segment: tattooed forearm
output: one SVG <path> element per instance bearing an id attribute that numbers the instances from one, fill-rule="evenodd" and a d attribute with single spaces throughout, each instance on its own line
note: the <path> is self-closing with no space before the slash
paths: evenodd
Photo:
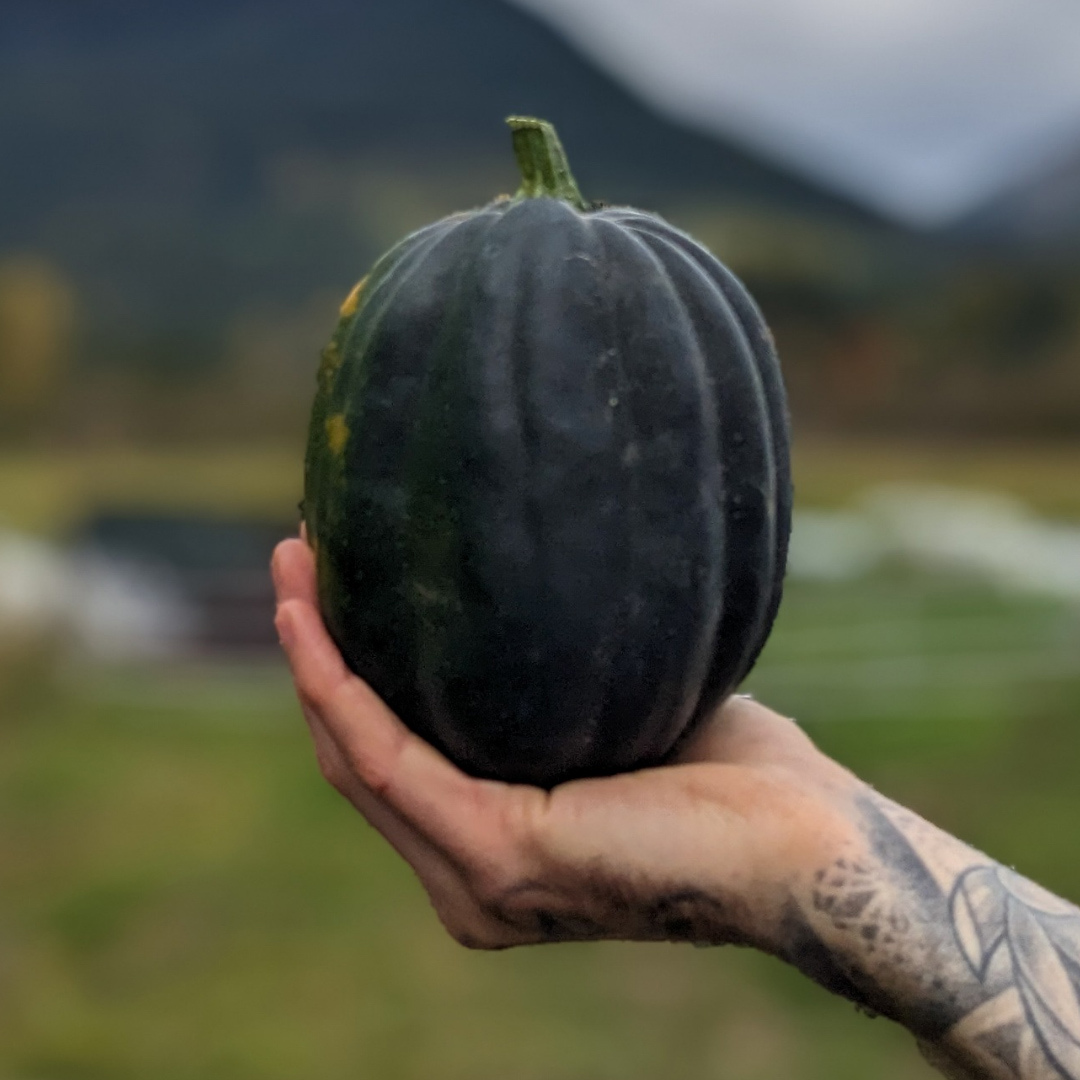
<path id="1" fill-rule="evenodd" d="M 932 1063 L 949 1076 L 1016 1080 L 1080 1080 L 1080 910 L 884 799 L 870 794 L 858 802 L 860 844 L 819 871 L 792 904 L 786 922 L 784 955 L 813 978 L 863 1007 L 897 1019 L 915 1033 Z"/>

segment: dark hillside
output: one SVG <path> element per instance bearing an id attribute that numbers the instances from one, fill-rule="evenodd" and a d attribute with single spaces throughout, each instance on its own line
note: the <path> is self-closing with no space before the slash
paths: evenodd
<path id="1" fill-rule="evenodd" d="M 0 251 L 29 250 L 45 255 L 73 279 L 89 316 L 88 354 L 206 355 L 237 305 L 257 297 L 269 302 L 293 302 L 319 288 L 339 289 L 386 241 L 349 184 L 366 169 L 415 176 L 436 191 L 441 172 L 458 181 L 444 192 L 445 209 L 482 200 L 515 182 L 502 117 L 513 112 L 544 114 L 558 123 L 588 194 L 661 207 L 682 196 L 732 197 L 855 223 L 874 220 L 861 208 L 748 153 L 679 128 L 654 115 L 539 22 L 498 0 L 306 0 L 188 0 L 183 5 L 147 0 L 5 0 L 0 18 Z M 281 176 L 298 162 L 306 178 L 303 198 L 283 197 Z"/>

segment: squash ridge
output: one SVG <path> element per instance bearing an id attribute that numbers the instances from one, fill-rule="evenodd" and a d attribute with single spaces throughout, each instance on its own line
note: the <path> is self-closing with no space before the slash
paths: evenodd
<path id="1" fill-rule="evenodd" d="M 701 608 L 694 645 L 696 654 L 684 664 L 679 721 L 673 726 L 680 731 L 697 709 L 713 659 L 727 601 L 724 585 L 727 556 L 726 516 L 723 510 L 726 479 L 720 470 L 715 470 L 711 484 L 699 475 L 699 501 L 708 509 L 712 527 L 708 583 L 699 585 L 709 599 Z M 693 373 L 702 403 L 698 417 L 701 425 L 698 433 L 705 436 L 708 445 L 700 452 L 699 467 L 708 468 L 721 460 L 719 412 L 708 370 L 698 328 L 679 287 L 663 262 L 644 240 L 631 229 L 598 216 L 595 220 L 632 244 L 662 282 L 662 287 L 680 316 L 681 338 L 690 345 L 687 362 Z"/>
<path id="2" fill-rule="evenodd" d="M 790 532 L 792 492 L 789 457 L 790 436 L 786 399 L 777 356 L 763 316 L 744 285 L 732 271 L 692 237 L 662 220 L 631 211 L 620 216 L 633 219 L 634 227 L 662 239 L 684 251 L 720 289 L 743 325 L 761 380 L 770 433 L 770 441 L 775 471 L 774 505 L 778 512 L 775 527 L 776 542 L 773 551 L 772 586 L 756 646 L 750 650 L 747 671 L 751 669 L 767 639 L 780 605 Z"/>
<path id="3" fill-rule="evenodd" d="M 770 438 L 762 438 L 751 448 L 745 442 L 735 443 L 724 429 L 739 423 L 738 431 L 755 433 L 762 426 L 768 426 L 770 419 L 760 367 L 741 320 L 737 320 L 730 302 L 696 259 L 691 258 L 682 246 L 672 243 L 666 235 L 658 231 L 647 234 L 666 253 L 689 271 L 692 280 L 705 285 L 713 295 L 718 294 L 724 306 L 732 314 L 732 321 L 720 324 L 720 329 L 733 347 L 725 359 L 725 367 L 737 359 L 738 369 L 734 371 L 751 391 L 749 403 L 757 415 L 732 417 L 733 404 L 718 399 L 725 388 L 718 386 L 716 405 L 722 413 L 720 437 L 723 450 L 720 456 L 730 468 L 735 452 L 752 449 L 751 459 L 762 456 L 762 470 L 759 478 L 763 506 L 767 512 L 760 518 L 761 533 L 746 547 L 775 553 L 777 541 L 774 508 L 777 494 L 775 456 Z M 755 606 L 753 622 L 748 626 L 738 626 L 739 636 L 744 644 L 741 652 L 718 659 L 718 671 L 726 676 L 717 680 L 724 688 L 734 678 L 738 683 L 749 672 L 763 628 L 767 634 L 766 610 L 760 603 Z M 736 550 L 735 538 L 731 536 L 727 552 L 728 572 L 748 567 L 738 567 L 740 552 Z M 747 509 L 732 502 L 744 497 L 737 491 L 725 491 L 729 512 L 746 514 Z M 763 585 L 771 596 L 775 579 L 775 568 L 771 559 Z M 729 638 L 731 627 L 721 624 L 721 637 Z"/>

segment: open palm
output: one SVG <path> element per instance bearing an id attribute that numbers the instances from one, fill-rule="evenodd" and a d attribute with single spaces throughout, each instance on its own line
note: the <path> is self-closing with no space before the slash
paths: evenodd
<path id="1" fill-rule="evenodd" d="M 273 568 L 278 597 L 277 624 L 323 775 L 413 867 L 449 933 L 469 947 L 498 948 L 550 940 L 614 938 L 749 942 L 771 950 L 791 877 L 820 862 L 822 838 L 834 835 L 844 802 L 859 781 L 820 753 L 795 724 L 747 698 L 731 698 L 669 765 L 606 778 L 572 781 L 549 791 L 470 777 L 405 727 L 368 685 L 349 671 L 318 614 L 313 555 L 304 540 L 287 540 L 276 549 Z"/>

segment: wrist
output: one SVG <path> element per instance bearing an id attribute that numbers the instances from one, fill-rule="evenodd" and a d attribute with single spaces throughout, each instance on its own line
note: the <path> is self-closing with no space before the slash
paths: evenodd
<path id="1" fill-rule="evenodd" d="M 854 864 L 861 838 L 853 821 L 856 800 L 868 787 L 815 750 L 818 760 L 802 760 L 796 777 L 788 767 L 776 768 L 774 775 L 758 781 L 763 807 L 755 816 L 751 844 L 743 864 L 747 871 L 737 893 L 743 898 L 740 927 L 748 941 L 767 952 L 785 958 L 805 935 L 794 934 L 793 911 L 814 910 L 814 897 L 828 868 Z M 717 866 L 718 877 L 724 877 L 727 867 Z"/>

